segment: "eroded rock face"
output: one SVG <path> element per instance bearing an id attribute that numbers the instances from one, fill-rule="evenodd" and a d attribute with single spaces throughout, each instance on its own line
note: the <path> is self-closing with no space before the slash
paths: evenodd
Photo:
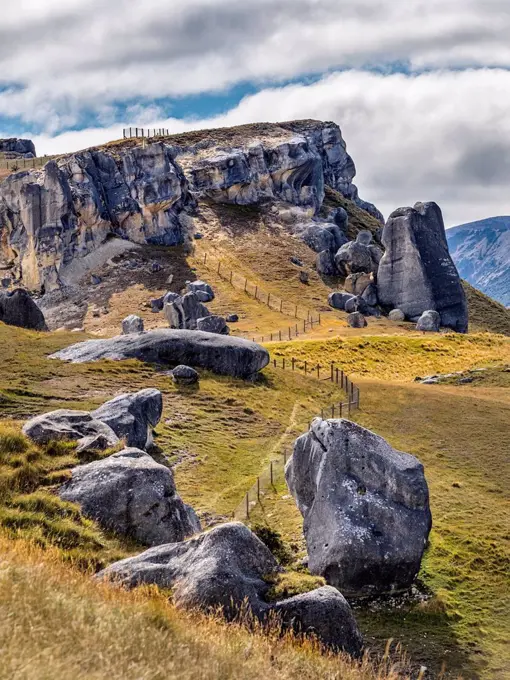
<path id="1" fill-rule="evenodd" d="M 377 280 L 379 300 L 384 307 L 401 309 L 407 318 L 419 317 L 425 310 L 436 310 L 441 316 L 441 325 L 459 332 L 466 332 L 468 327 L 468 317 L 466 297 L 457 271 L 449 254 L 441 211 L 435 203 L 418 203 L 412 208 L 400 208 L 391 215 L 383 231 L 382 241 L 386 250 L 379 266 Z"/>
<path id="2" fill-rule="evenodd" d="M 130 394 L 122 394 L 107 402 L 91 413 L 92 417 L 108 425 L 116 434 L 119 438 L 126 441 L 127 446 L 143 449 L 148 448 L 152 445 L 152 430 L 160 421 L 163 408 L 163 401 L 161 392 L 156 389 L 146 389 Z"/>
<path id="3" fill-rule="evenodd" d="M 117 160 L 108 152 L 92 151 L 71 155 L 46 164 L 43 169 L 19 172 L 10 176 L 0 184 L 0 231 L 2 235 L 1 262 L 10 266 L 14 276 L 30 289 L 51 290 L 66 282 L 66 269 L 74 259 L 88 255 L 113 234 L 140 244 L 177 245 L 185 240 L 184 213 L 193 203 L 185 177 L 173 158 L 170 148 L 160 142 L 146 146 L 122 149 Z"/>
<path id="4" fill-rule="evenodd" d="M 155 584 L 162 588 L 172 588 L 174 602 L 180 607 L 216 612 L 220 607 L 227 619 L 234 619 L 247 605 L 252 614 L 264 623 L 276 613 L 281 619 L 283 626 L 301 633 L 313 632 L 326 646 L 358 656 L 361 652 L 362 639 L 349 606 L 341 594 L 332 588 L 326 587 L 273 604 L 266 603 L 265 596 L 269 587 L 266 579 L 281 570 L 277 562 L 266 546 L 242 523 L 229 523 L 215 528 L 183 543 L 153 548 L 139 555 L 113 564 L 98 575 L 98 579 L 112 579 L 130 588 L 143 584 Z"/>
<path id="5" fill-rule="evenodd" d="M 0 291 L 0 321 L 9 325 L 30 329 L 42 331 L 48 330 L 44 316 L 42 312 L 26 290 L 22 289 L 17 289 L 11 292 Z"/>
<path id="6" fill-rule="evenodd" d="M 417 575 L 431 526 L 428 489 L 422 465 L 411 455 L 394 450 L 384 439 L 352 422 L 345 420 L 322 420 L 318 418 L 313 421 L 309 432 L 296 441 L 293 455 L 286 467 L 287 484 L 304 518 L 304 532 L 308 550 L 310 572 L 323 576 L 349 598 L 396 592 L 409 588 Z"/>
<path id="7" fill-rule="evenodd" d="M 95 520 L 104 528 L 132 538 L 145 545 L 158 545 L 179 542 L 200 531 L 200 523 L 192 508 L 183 503 L 176 490 L 172 472 L 169 468 L 157 463 L 146 453 L 136 448 L 127 448 L 102 460 L 73 468 L 71 479 L 61 487 L 59 494 L 62 499 L 79 504 L 84 515 Z"/>
<path id="8" fill-rule="evenodd" d="M 253 342 L 243 339 L 196 331 L 160 329 L 141 334 L 121 336 L 110 339 L 87 341 L 73 345 L 50 356 L 50 359 L 68 360 L 74 363 L 82 363 L 105 359 L 118 360 L 135 358 L 150 363 L 156 363 L 173 366 L 177 364 L 184 364 L 204 368 L 220 374 L 244 378 L 252 378 L 269 363 L 269 354 L 264 348 Z"/>

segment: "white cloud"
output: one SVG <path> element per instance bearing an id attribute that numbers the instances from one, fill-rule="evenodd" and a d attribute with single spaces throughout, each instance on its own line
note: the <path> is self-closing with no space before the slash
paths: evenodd
<path id="1" fill-rule="evenodd" d="M 247 98 L 226 114 L 212 119 L 194 121 L 156 120 L 149 123 L 150 127 L 164 127 L 176 132 L 184 130 L 255 122 L 310 118 L 335 121 L 341 126 L 345 140 L 358 169 L 357 181 L 362 197 L 373 202 L 387 215 L 397 207 L 435 199 L 441 206 L 448 226 L 497 214 L 510 214 L 510 72 L 502 70 L 469 70 L 458 72 L 446 71 L 409 76 L 398 74 L 386 76 L 356 71 L 335 73 L 312 85 L 298 85 L 268 89 Z M 67 133 L 54 138 L 44 137 L 36 138 L 36 146 L 44 153 L 70 151 L 122 137 L 122 127 Z"/>

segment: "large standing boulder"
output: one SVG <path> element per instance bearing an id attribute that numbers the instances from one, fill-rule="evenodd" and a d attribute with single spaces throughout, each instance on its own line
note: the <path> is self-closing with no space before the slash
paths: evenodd
<path id="1" fill-rule="evenodd" d="M 96 443 L 94 448 L 105 449 L 118 445 L 119 439 L 113 430 L 106 424 L 92 416 L 89 412 L 83 411 L 61 409 L 37 416 L 27 421 L 21 430 L 25 435 L 38 444 L 46 444 L 52 441 L 66 440 L 78 442 L 78 449 L 86 442 L 89 447 L 92 438 Z"/>
<path id="2" fill-rule="evenodd" d="M 394 450 L 384 439 L 348 420 L 324 420 L 317 418 L 312 423 L 310 431 L 296 441 L 293 455 L 286 467 L 287 484 L 304 518 L 304 531 L 309 557 L 309 568 L 312 573 L 324 576 L 328 583 L 336 587 L 348 597 L 360 597 L 401 591 L 410 587 L 418 573 L 431 526 L 428 489 L 421 463 L 411 455 Z"/>
<path id="3" fill-rule="evenodd" d="M 0 291 L 0 320 L 6 324 L 23 328 L 44 331 L 48 330 L 43 313 L 26 290 L 20 288 L 10 292 Z"/>
<path id="4" fill-rule="evenodd" d="M 251 341 L 243 339 L 203 332 L 183 330 L 158 329 L 141 334 L 122 335 L 109 339 L 90 340 L 73 345 L 50 356 L 50 359 L 68 360 L 74 363 L 82 363 L 108 359 L 113 360 L 136 359 L 150 363 L 174 366 L 180 364 L 207 369 L 222 375 L 251 379 L 269 363 L 269 355 L 266 349 Z"/>
<path id="5" fill-rule="evenodd" d="M 200 293 L 202 294 L 199 298 L 201 302 L 208 302 L 212 301 L 215 297 L 214 291 L 211 286 L 207 283 L 201 280 L 190 282 L 187 283 L 187 291 L 195 293 Z"/>
<path id="6" fill-rule="evenodd" d="M 129 537 L 145 545 L 158 545 L 179 542 L 200 531 L 200 523 L 192 508 L 184 504 L 177 492 L 171 470 L 167 467 L 157 463 L 146 453 L 136 448 L 127 448 L 102 460 L 76 467 L 71 471 L 72 477 L 61 487 L 59 494 L 62 499 L 79 504 L 84 515 L 97 521 L 103 528 Z"/>
<path id="7" fill-rule="evenodd" d="M 145 389 L 136 393 L 120 395 L 104 404 L 92 413 L 92 417 L 108 425 L 116 434 L 120 438 L 126 441 L 127 446 L 142 449 L 152 446 L 152 430 L 158 423 L 161 418 L 163 407 L 162 393 L 155 389 Z"/>
<path id="8" fill-rule="evenodd" d="M 391 215 L 383 230 L 382 241 L 386 250 L 379 266 L 377 279 L 379 300 L 384 307 L 401 309 L 408 318 L 419 317 L 425 310 L 436 310 L 440 315 L 442 325 L 459 332 L 466 332 L 468 327 L 468 314 L 466 298 L 457 270 L 449 254 L 441 210 L 435 203 L 418 203 L 412 208 L 400 208 Z"/>
<path id="9" fill-rule="evenodd" d="M 197 326 L 197 319 L 209 316 L 210 313 L 206 306 L 200 301 L 198 295 L 192 291 L 184 295 L 164 304 L 164 312 L 171 328 L 175 329 L 196 330 Z"/>
<path id="10" fill-rule="evenodd" d="M 247 527 L 240 523 L 228 523 L 215 528 L 183 543 L 152 548 L 137 556 L 125 559 L 110 566 L 98 575 L 98 579 L 111 579 L 130 588 L 143 584 L 154 584 L 166 589 L 171 589 L 176 606 L 215 612 L 220 608 L 229 620 L 246 613 L 246 609 L 263 623 L 279 618 L 284 627 L 303 634 L 312 633 L 326 646 L 358 656 L 362 648 L 362 639 L 352 612 L 344 597 L 333 588 L 325 587 L 276 603 L 268 603 L 265 598 L 269 588 L 268 579 L 281 569 L 270 551 Z"/>
<path id="11" fill-rule="evenodd" d="M 365 290 L 373 281 L 373 275 L 370 273 L 357 273 L 355 274 L 351 274 L 346 277 L 344 284 L 345 291 L 354 295 L 362 295 Z"/>

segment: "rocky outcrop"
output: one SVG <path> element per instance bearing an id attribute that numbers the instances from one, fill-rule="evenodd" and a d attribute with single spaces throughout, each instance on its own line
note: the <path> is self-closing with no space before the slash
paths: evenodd
<path id="1" fill-rule="evenodd" d="M 24 158 L 32 158 L 36 156 L 36 151 L 34 143 L 30 139 L 8 138 L 6 139 L 0 139 L 0 153 L 5 154 L 6 157 L 13 158 L 19 157 Z"/>
<path id="2" fill-rule="evenodd" d="M 62 409 L 37 416 L 26 422 L 22 429 L 25 435 L 38 444 L 47 444 L 52 441 L 64 440 L 77 442 L 78 449 L 91 448 L 102 450 L 115 446 L 119 443 L 119 439 L 113 430 L 107 425 L 98 419 L 93 417 L 89 412 Z"/>
<path id="3" fill-rule="evenodd" d="M 19 172 L 10 176 L 0 184 L 0 232 L 1 238 L 0 263 L 10 267 L 13 275 L 31 289 L 51 290 L 66 282 L 67 269 L 74 259 L 87 256 L 113 235 L 141 244 L 176 245 L 185 241 L 185 212 L 193 203 L 186 180 L 169 147 L 160 142 L 146 146 L 121 149 L 118 156 L 102 151 L 89 151 L 72 155 L 47 163 L 43 169 Z"/>
<path id="4" fill-rule="evenodd" d="M 6 324 L 34 330 L 44 331 L 48 330 L 44 316 L 42 312 L 27 291 L 23 289 L 17 289 L 9 292 L 0 291 L 0 321 Z"/>
<path id="5" fill-rule="evenodd" d="M 143 584 L 155 584 L 162 588 L 171 589 L 176 606 L 215 612 L 220 608 L 228 619 L 234 619 L 246 608 L 263 623 L 278 614 L 284 626 L 300 633 L 312 632 L 326 645 L 357 656 L 361 653 L 362 639 L 349 606 L 341 594 L 331 588 L 321 588 L 306 594 L 274 604 L 266 603 L 265 596 L 269 588 L 267 579 L 281 570 L 277 562 L 266 546 L 242 523 L 229 523 L 215 528 L 183 543 L 153 548 L 135 557 L 125 559 L 110 566 L 97 576 L 101 579 L 111 579 L 130 588 Z"/>
<path id="6" fill-rule="evenodd" d="M 71 346 L 50 356 L 51 359 L 58 359 L 81 363 L 108 359 L 113 360 L 132 359 L 172 366 L 182 364 L 204 368 L 220 374 L 244 378 L 252 378 L 269 363 L 269 354 L 264 348 L 248 340 L 197 331 L 159 329 L 141 334 L 121 336 L 110 339 L 85 341 Z"/>
<path id="7" fill-rule="evenodd" d="M 71 479 L 60 488 L 59 494 L 62 499 L 79 504 L 84 515 L 97 521 L 104 529 L 118 533 L 149 546 L 179 542 L 200 531 L 200 523 L 192 508 L 184 504 L 177 493 L 172 472 L 168 467 L 157 463 L 146 453 L 136 448 L 127 448 L 102 460 L 74 468 L 71 472 Z"/>
<path id="8" fill-rule="evenodd" d="M 92 417 L 108 425 L 118 437 L 126 442 L 127 446 L 143 449 L 149 448 L 153 443 L 152 430 L 160 421 L 163 408 L 163 401 L 161 392 L 156 389 L 145 389 L 138 392 L 129 394 L 122 394 L 107 402 L 91 413 Z"/>
<path id="9" fill-rule="evenodd" d="M 409 319 L 419 317 L 425 310 L 436 310 L 441 316 L 441 325 L 459 332 L 466 332 L 468 327 L 468 314 L 465 294 L 457 271 L 449 254 L 441 211 L 435 203 L 417 203 L 414 208 L 400 208 L 391 215 L 383 231 L 382 242 L 386 250 L 380 262 L 377 275 L 378 295 L 381 304 L 390 309 L 397 308 L 402 310 Z"/>
<path id="10" fill-rule="evenodd" d="M 352 422 L 345 420 L 322 420 L 318 418 L 312 422 L 310 431 L 296 441 L 293 455 L 286 467 L 286 477 L 289 488 L 304 518 L 304 533 L 308 550 L 310 572 L 326 577 L 328 583 L 336 587 L 347 596 L 356 597 L 396 592 L 409 588 L 417 575 L 431 526 L 428 489 L 422 465 L 411 455 L 394 450 L 384 439 Z"/>

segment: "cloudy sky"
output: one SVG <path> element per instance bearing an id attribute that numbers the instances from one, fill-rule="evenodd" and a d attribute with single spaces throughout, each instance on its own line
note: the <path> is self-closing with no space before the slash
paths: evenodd
<path id="1" fill-rule="evenodd" d="M 123 126 L 166 127 L 176 131 L 255 121 L 272 121 L 311 117 L 338 122 L 357 167 L 360 195 L 376 204 L 386 215 L 398 206 L 434 199 L 442 206 L 448 226 L 489 216 L 510 213 L 510 2 L 501 0 L 65 0 L 3 0 L 0 30 L 0 136 L 32 136 L 40 154 L 72 151 L 120 137 Z"/>

